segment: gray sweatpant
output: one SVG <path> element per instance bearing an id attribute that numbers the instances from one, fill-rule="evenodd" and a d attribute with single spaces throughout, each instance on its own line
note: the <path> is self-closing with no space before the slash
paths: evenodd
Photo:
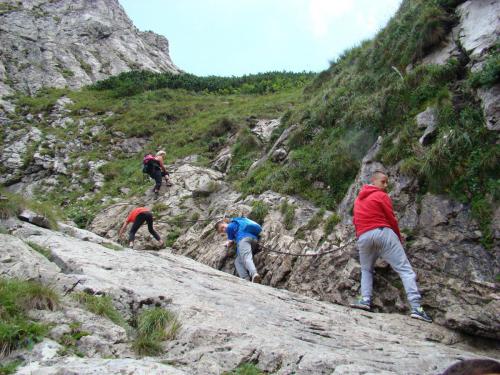
<path id="1" fill-rule="evenodd" d="M 357 245 L 359 251 L 361 268 L 361 294 L 363 298 L 371 300 L 373 285 L 373 271 L 375 262 L 379 256 L 390 264 L 393 269 L 399 274 L 406 292 L 408 300 L 412 308 L 416 308 L 420 306 L 420 301 L 421 297 L 416 284 L 416 275 L 409 262 L 398 237 L 391 228 L 377 228 L 364 233 L 358 238 Z"/>
<path id="2" fill-rule="evenodd" d="M 257 273 L 253 260 L 251 243 L 254 241 L 252 238 L 247 237 L 239 241 L 237 245 L 237 256 L 235 260 L 235 266 L 238 273 L 239 277 L 249 280 Z"/>

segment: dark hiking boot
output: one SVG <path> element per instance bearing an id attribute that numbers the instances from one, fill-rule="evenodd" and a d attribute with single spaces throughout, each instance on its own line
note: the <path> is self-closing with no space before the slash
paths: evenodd
<path id="1" fill-rule="evenodd" d="M 413 308 L 411 312 L 411 318 L 422 320 L 429 323 L 432 323 L 432 318 L 426 313 L 422 307 L 417 307 L 419 308 Z"/>
<path id="2" fill-rule="evenodd" d="M 363 298 L 359 298 L 358 300 L 353 303 L 350 304 L 350 307 L 367 311 L 370 311 L 371 309 L 371 304 L 369 300 Z"/>
<path id="3" fill-rule="evenodd" d="M 260 284 L 262 280 L 260 275 L 257 273 L 252 276 L 252 283 L 256 283 Z"/>

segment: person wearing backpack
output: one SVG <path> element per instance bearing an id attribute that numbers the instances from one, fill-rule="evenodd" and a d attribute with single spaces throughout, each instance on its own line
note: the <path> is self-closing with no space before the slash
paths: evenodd
<path id="1" fill-rule="evenodd" d="M 163 247 L 164 243 L 161 239 L 158 233 L 154 230 L 153 225 L 153 216 L 149 208 L 143 207 L 136 207 L 128 215 L 119 231 L 119 237 L 121 237 L 127 228 L 128 224 L 133 223 L 129 233 L 129 247 L 133 248 L 136 233 L 142 224 L 145 222 L 147 223 L 150 234 L 159 242 L 161 247 Z"/>
<path id="2" fill-rule="evenodd" d="M 237 256 L 235 260 L 235 266 L 239 277 L 257 283 L 261 283 L 261 277 L 257 271 L 253 261 L 252 248 L 259 239 L 259 235 L 262 229 L 259 224 L 245 217 L 238 217 L 233 219 L 225 218 L 217 222 L 215 226 L 216 231 L 220 234 L 226 234 L 227 236 L 226 248 L 230 248 L 236 243 L 237 248 L 236 252 Z"/>
<path id="3" fill-rule="evenodd" d="M 153 191 L 157 196 L 159 192 L 161 187 L 163 177 L 165 178 L 166 186 L 173 186 L 167 178 L 169 174 L 164 165 L 164 158 L 167 152 L 161 150 L 154 156 L 151 154 L 145 154 L 143 161 L 143 172 L 148 174 L 156 182 Z"/>

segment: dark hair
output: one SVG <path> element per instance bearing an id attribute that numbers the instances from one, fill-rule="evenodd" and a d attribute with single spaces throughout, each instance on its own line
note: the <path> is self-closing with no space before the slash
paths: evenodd
<path id="1" fill-rule="evenodd" d="M 225 221 L 225 219 L 221 219 L 223 220 L 219 220 L 215 225 L 215 229 L 218 233 L 219 230 L 219 228 Z"/>
<path id="2" fill-rule="evenodd" d="M 474 359 L 470 360 L 466 360 L 456 363 L 444 371 L 441 375 L 471 375 L 500 374 L 500 363 L 496 361 L 487 359 Z"/>
<path id="3" fill-rule="evenodd" d="M 385 171 L 381 170 L 374 170 L 376 171 L 372 172 L 371 176 L 372 178 L 378 175 L 382 175 L 387 176 L 387 173 Z"/>

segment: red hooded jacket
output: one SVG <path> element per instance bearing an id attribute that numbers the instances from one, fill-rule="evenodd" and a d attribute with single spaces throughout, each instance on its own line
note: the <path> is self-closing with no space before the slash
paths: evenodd
<path id="1" fill-rule="evenodd" d="M 364 185 L 357 197 L 354 203 L 354 212 L 353 222 L 355 226 L 357 237 L 370 230 L 381 227 L 390 227 L 397 235 L 401 239 L 398 223 L 393 210 L 392 202 L 388 194 L 376 186 L 370 185 Z"/>

